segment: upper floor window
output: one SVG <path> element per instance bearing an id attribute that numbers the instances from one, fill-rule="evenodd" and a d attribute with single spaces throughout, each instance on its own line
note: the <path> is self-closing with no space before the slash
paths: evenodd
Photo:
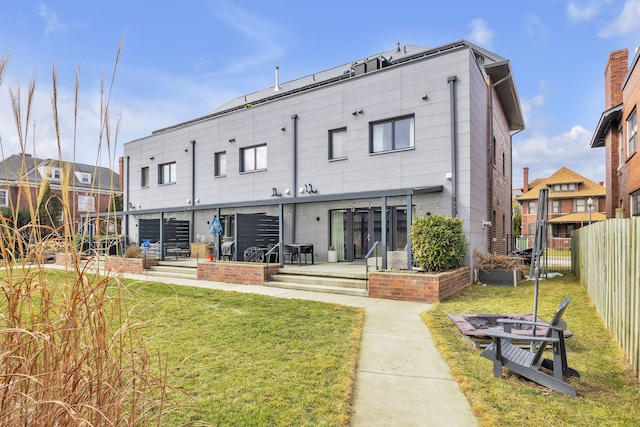
<path id="1" fill-rule="evenodd" d="M 329 159 L 339 159 L 346 158 L 346 151 L 347 131 L 345 127 L 340 129 L 330 130 L 329 133 Z"/>
<path id="2" fill-rule="evenodd" d="M 225 176 L 227 171 L 226 164 L 226 152 L 219 152 L 214 154 L 214 176 L 218 177 Z"/>
<path id="3" fill-rule="evenodd" d="M 576 199 L 576 212 L 586 212 L 586 203 L 584 199 Z"/>
<path id="4" fill-rule="evenodd" d="M 158 184 L 170 184 L 176 182 L 176 163 L 174 162 L 162 164 L 158 166 Z"/>
<path id="5" fill-rule="evenodd" d="M 0 190 L 0 206 L 8 206 L 8 191 L 6 190 Z"/>
<path id="6" fill-rule="evenodd" d="M 535 213 L 535 203 L 534 201 L 530 201 L 529 203 L 528 201 L 528 213 L 531 214 Z"/>
<path id="7" fill-rule="evenodd" d="M 552 201 L 552 213 L 560 213 L 560 201 L 556 200 Z"/>
<path id="8" fill-rule="evenodd" d="M 253 171 L 266 170 L 267 166 L 267 145 L 265 144 L 255 146 L 242 148 L 240 152 L 241 160 L 241 172 L 248 172 Z"/>
<path id="9" fill-rule="evenodd" d="M 627 155 L 630 156 L 635 150 L 637 146 L 637 116 L 635 108 L 634 110 L 630 115 L 627 120 Z"/>
<path id="10" fill-rule="evenodd" d="M 87 211 L 92 212 L 96 209 L 94 204 L 95 200 L 94 196 L 85 196 L 79 195 L 78 198 L 78 210 L 81 211 Z"/>
<path id="11" fill-rule="evenodd" d="M 149 167 L 144 167 L 142 168 L 141 169 L 141 187 L 149 187 Z"/>
<path id="12" fill-rule="evenodd" d="M 554 192 L 571 192 L 576 191 L 577 187 L 578 186 L 574 183 L 568 183 L 564 184 L 554 184 L 552 188 Z"/>
<path id="13" fill-rule="evenodd" d="M 370 153 L 374 153 L 404 149 L 411 148 L 415 146 L 414 136 L 415 132 L 414 117 L 412 116 L 372 123 L 370 125 Z"/>
<path id="14" fill-rule="evenodd" d="M 60 180 L 60 172 L 59 168 L 50 168 L 47 173 L 47 177 L 52 180 Z"/>

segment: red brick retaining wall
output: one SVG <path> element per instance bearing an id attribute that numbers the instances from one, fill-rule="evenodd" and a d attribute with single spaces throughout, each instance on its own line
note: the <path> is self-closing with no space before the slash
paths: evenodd
<path id="1" fill-rule="evenodd" d="M 470 267 L 466 266 L 449 272 L 437 273 L 430 273 L 399 271 L 375 271 L 369 273 L 369 296 L 375 298 L 430 303 L 436 303 L 456 293 L 470 285 Z"/>
<path id="2" fill-rule="evenodd" d="M 277 273 L 279 266 L 278 264 L 270 264 L 267 268 L 267 264 L 257 263 L 233 262 L 203 262 L 197 264 L 197 271 L 198 279 L 218 282 L 251 285 L 263 285 L 269 278 L 273 274 Z"/>
<path id="3" fill-rule="evenodd" d="M 146 258 L 146 266 L 144 265 L 145 260 L 138 258 L 110 257 L 108 255 L 105 259 L 105 269 L 108 271 L 113 271 L 117 273 L 143 274 L 145 270 L 154 265 L 158 265 L 158 260 L 154 258 Z"/>

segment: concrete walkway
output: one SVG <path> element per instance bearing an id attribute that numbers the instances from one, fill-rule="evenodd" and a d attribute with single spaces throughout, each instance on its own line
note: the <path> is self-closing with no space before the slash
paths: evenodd
<path id="1" fill-rule="evenodd" d="M 479 425 L 469 404 L 434 345 L 428 329 L 418 315 L 429 308 L 429 304 L 412 303 L 343 295 L 292 290 L 260 286 L 241 285 L 195 280 L 155 277 L 140 275 L 125 275 L 134 279 L 266 295 L 274 297 L 320 301 L 365 308 L 365 322 L 358 364 L 355 391 L 352 407 L 351 426 L 445 426 L 450 427 Z"/>

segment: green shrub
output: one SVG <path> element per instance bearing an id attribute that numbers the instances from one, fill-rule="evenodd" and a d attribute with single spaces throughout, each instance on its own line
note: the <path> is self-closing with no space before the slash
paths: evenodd
<path id="1" fill-rule="evenodd" d="M 414 258 L 417 266 L 427 271 L 441 272 L 461 266 L 468 248 L 461 219 L 443 215 L 428 215 L 423 217 L 416 218 L 411 229 L 411 235 Z"/>

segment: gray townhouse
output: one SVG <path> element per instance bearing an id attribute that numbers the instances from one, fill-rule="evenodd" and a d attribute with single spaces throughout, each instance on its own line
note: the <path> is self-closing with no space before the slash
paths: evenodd
<path id="1" fill-rule="evenodd" d="M 511 227 L 512 135 L 525 127 L 510 61 L 464 40 L 434 48 L 398 44 L 395 48 L 288 82 L 280 82 L 276 66 L 274 86 L 232 100 L 206 115 L 160 129 L 150 135 L 124 144 L 124 229 L 132 242 L 208 242 L 236 242 L 231 258 L 243 261 L 243 251 L 248 245 L 269 247 L 276 243 L 313 243 L 315 260 L 326 261 L 328 246 L 334 246 L 339 261 L 362 261 L 376 241 L 384 264 L 387 251 L 406 251 L 411 256 L 409 231 L 414 217 L 438 213 L 462 218 L 471 251 L 502 252 Z"/>

